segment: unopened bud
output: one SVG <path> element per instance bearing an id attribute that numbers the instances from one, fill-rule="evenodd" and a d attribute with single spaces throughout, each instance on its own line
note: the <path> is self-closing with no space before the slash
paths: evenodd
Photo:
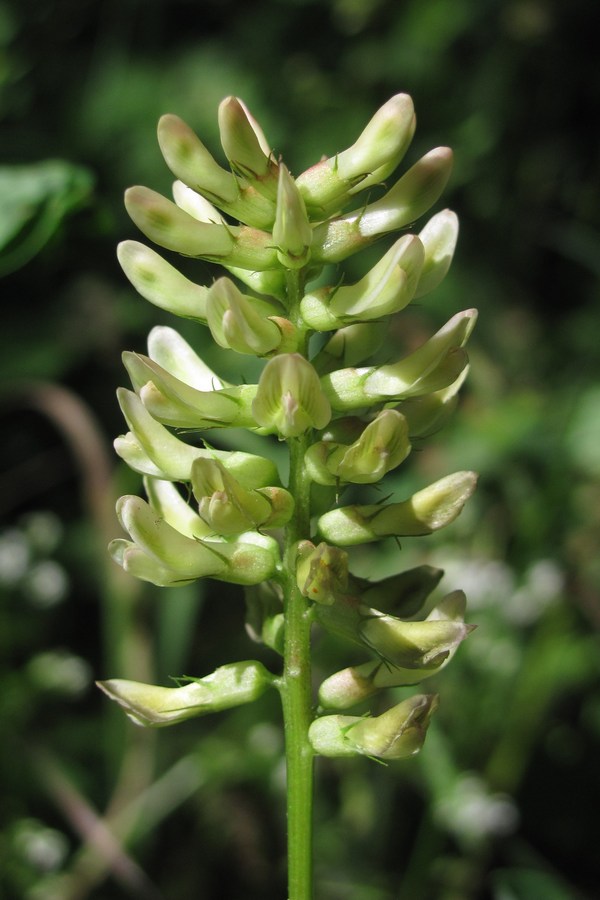
<path id="1" fill-rule="evenodd" d="M 349 322 L 369 322 L 400 311 L 411 301 L 417 286 L 424 256 L 423 247 L 419 239 L 412 234 L 399 239 L 363 279 L 351 286 L 320 288 L 306 295 L 301 302 L 301 313 L 307 324 L 317 330 L 331 330 Z"/>
<path id="2" fill-rule="evenodd" d="M 459 225 L 457 215 L 447 208 L 433 216 L 426 224 L 419 234 L 419 238 L 424 246 L 425 254 L 424 262 L 414 297 L 420 297 L 430 292 L 440 284 L 450 267 L 453 258 L 458 236 Z"/>
<path id="3" fill-rule="evenodd" d="M 275 208 L 274 199 L 270 200 L 258 193 L 253 185 L 239 184 L 233 173 L 220 167 L 192 130 L 178 116 L 166 115 L 159 120 L 158 139 L 167 165 L 180 181 L 201 196 L 241 222 L 254 227 L 271 229 L 274 218 Z M 220 216 L 207 218 L 196 215 L 200 206 L 198 201 L 189 197 L 182 204 L 183 196 L 178 196 L 175 201 L 200 221 L 220 221 Z"/>
<path id="4" fill-rule="evenodd" d="M 467 356 L 463 346 L 472 332 L 477 316 L 475 308 L 456 314 L 428 341 L 411 354 L 398 362 L 384 366 L 342 369 L 323 376 L 321 384 L 334 410 L 359 409 L 377 402 L 418 396 L 442 389 L 455 382 L 467 364 Z"/>
<path id="5" fill-rule="evenodd" d="M 262 132 L 243 104 L 236 97 L 228 97 L 220 103 L 218 114 L 218 120 L 222 146 L 233 170 L 252 185 L 262 194 L 271 199 L 275 197 L 278 172 L 278 166 L 271 154 L 264 149 L 265 140 Z"/>
<path id="6" fill-rule="evenodd" d="M 309 728 L 309 739 L 315 752 L 327 757 L 345 757 L 362 755 L 386 760 L 407 758 L 416 754 L 422 747 L 430 719 L 437 706 L 437 695 L 416 695 L 406 700 L 377 717 L 369 718 L 338 715 L 317 718 Z"/>
<path id="7" fill-rule="evenodd" d="M 475 627 L 464 623 L 466 601 L 463 591 L 454 591 L 443 599 L 430 613 L 424 621 L 406 621 L 361 604 L 354 606 L 354 615 L 347 597 L 337 599 L 331 608 L 317 610 L 319 622 L 331 630 L 337 619 L 345 629 L 353 632 L 352 637 L 380 657 L 377 661 L 343 669 L 325 680 L 319 689 L 319 700 L 322 706 L 335 709 L 346 709 L 384 688 L 414 685 L 435 674 L 449 662 L 459 645 Z"/>
<path id="8" fill-rule="evenodd" d="M 162 423 L 176 427 L 221 427 L 237 425 L 251 428 L 255 423 L 249 408 L 257 387 L 245 385 L 217 390 L 198 390 L 172 375 L 168 371 L 146 356 L 126 351 L 123 355 L 123 361 L 137 393 L 149 412 Z"/>
<path id="9" fill-rule="evenodd" d="M 119 262 L 125 274 L 131 283 L 144 298 L 158 307 L 176 315 L 206 323 L 205 304 L 208 288 L 196 285 L 185 277 L 153 250 L 138 242 L 130 240 L 119 243 L 117 250 Z"/>
<path id="10" fill-rule="evenodd" d="M 370 542 L 389 536 L 414 536 L 430 534 L 454 521 L 475 489 L 477 478 L 474 472 L 458 472 L 441 479 L 405 501 L 393 504 L 342 507 L 324 514 L 319 520 L 319 531 L 324 539 L 339 546 L 348 546 Z"/>
<path id="11" fill-rule="evenodd" d="M 309 223 L 303 199 L 293 179 L 285 166 L 281 165 L 279 169 L 279 176 L 275 222 L 273 228 L 273 240 L 277 250 L 278 259 L 282 266 L 289 269 L 298 269 L 306 265 L 310 259 L 310 248 L 312 241 L 312 229 Z"/>
<path id="12" fill-rule="evenodd" d="M 159 727 L 175 724 L 190 718 L 207 714 L 251 702 L 259 698 L 272 683 L 272 677 L 261 663 L 253 661 L 244 661 L 222 666 L 209 675 L 199 679 L 191 679 L 188 683 L 176 688 L 168 688 L 119 679 L 113 679 L 97 683 L 100 688 L 123 708 L 130 719 L 137 725 Z"/>
<path id="13" fill-rule="evenodd" d="M 407 621 L 385 614 L 379 614 L 372 610 L 370 615 L 364 617 L 360 630 L 363 640 L 382 660 L 398 670 L 408 670 L 403 673 L 396 673 L 392 678 L 399 684 L 411 684 L 431 675 L 445 662 L 473 627 L 464 623 L 465 597 L 462 591 L 456 591 L 441 602 L 424 621 Z M 387 683 L 384 677 L 379 683 L 383 686 Z"/>
<path id="14" fill-rule="evenodd" d="M 339 262 L 366 246 L 379 236 L 405 227 L 421 216 L 437 201 L 448 181 L 452 166 L 452 152 L 449 148 L 441 147 L 431 151 L 423 157 L 379 200 L 315 227 L 313 235 L 313 259 L 317 262 Z"/>
<path id="15" fill-rule="evenodd" d="M 175 115 L 168 114 L 161 117 L 158 126 L 158 141 L 165 160 L 173 174 L 187 185 L 217 203 L 230 203 L 235 201 L 240 192 L 234 175 L 218 165 L 212 156 L 189 126 Z"/>
<path id="16" fill-rule="evenodd" d="M 132 220 L 147 237 L 160 246 L 188 256 L 217 260 L 230 256 L 234 246 L 234 240 L 229 230 L 223 225 L 200 222 L 181 209 L 176 204 L 149 188 L 137 186 L 128 189 L 125 194 L 125 206 Z"/>
<path id="17" fill-rule="evenodd" d="M 115 440 L 116 451 L 134 470 L 146 475 L 174 481 L 190 482 L 193 462 L 199 458 L 219 459 L 243 486 L 253 488 L 263 487 L 277 481 L 277 469 L 272 461 L 262 457 L 237 451 L 209 450 L 192 446 L 175 437 L 170 431 L 153 418 L 135 393 L 121 388 L 117 392 L 119 403 L 131 433 Z"/>
<path id="18" fill-rule="evenodd" d="M 414 109 L 411 98 L 405 94 L 398 94 L 386 102 L 376 113 L 353 145 L 335 156 L 321 161 L 297 177 L 297 183 L 312 217 L 322 220 L 345 205 L 354 193 L 381 182 L 391 173 L 401 160 L 412 139 L 415 127 Z"/>

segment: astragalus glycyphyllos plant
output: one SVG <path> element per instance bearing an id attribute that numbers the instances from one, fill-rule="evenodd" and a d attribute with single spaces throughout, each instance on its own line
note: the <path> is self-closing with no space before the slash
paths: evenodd
<path id="1" fill-rule="evenodd" d="M 399 93 L 380 108 L 351 147 L 293 177 L 269 146 L 261 129 L 242 101 L 229 96 L 219 106 L 219 130 L 229 169 L 221 167 L 189 127 L 175 115 L 162 116 L 157 131 L 162 154 L 175 177 L 173 202 L 142 186 L 126 192 L 126 210 L 146 237 L 168 250 L 220 264 L 239 283 L 224 275 L 205 287 L 192 282 L 153 250 L 135 241 L 122 242 L 117 252 L 124 272 L 141 295 L 159 307 L 208 327 L 219 347 L 266 359 L 257 384 L 231 385 L 212 372 L 177 331 L 163 326 L 150 331 L 148 355 L 128 351 L 123 358 L 134 390 L 119 390 L 119 400 L 129 431 L 115 441 L 118 454 L 144 478 L 147 500 L 127 495 L 118 502 L 118 516 L 129 538 L 112 541 L 111 556 L 130 574 L 158 585 L 181 585 L 206 576 L 245 587 L 249 634 L 283 657 L 282 669 L 272 674 L 260 661 L 228 662 L 209 675 L 168 688 L 114 679 L 99 684 L 138 724 L 161 726 L 255 700 L 271 686 L 281 693 L 286 743 L 289 899 L 311 898 L 313 757 L 362 755 L 388 761 L 411 756 L 419 751 L 438 698 L 431 694 L 412 694 L 379 716 L 351 715 L 346 711 L 384 688 L 415 685 L 442 669 L 470 630 L 464 621 L 465 597 L 457 590 L 432 607 L 427 602 L 443 573 L 425 565 L 377 582 L 354 576 L 346 548 L 391 537 L 429 534 L 455 520 L 475 487 L 473 472 L 455 472 L 405 498 L 347 505 L 340 501 L 346 485 L 375 485 L 407 458 L 413 443 L 436 431 L 452 410 L 468 367 L 464 346 L 477 316 L 472 308 L 455 315 L 422 346 L 395 362 L 369 364 L 383 341 L 389 318 L 437 286 L 449 268 L 457 237 L 457 217 L 448 209 L 434 215 L 416 235 L 409 229 L 439 199 L 451 171 L 452 152 L 440 147 L 424 155 L 389 188 L 385 184 L 406 152 L 416 127 L 412 100 Z M 314 698 L 311 683 L 311 629 L 315 623 L 364 648 L 366 662 L 329 675 Z M 402 234 L 358 282 L 348 285 L 339 269 L 328 286 L 318 280 L 323 271 L 396 231 Z M 200 435 L 239 426 L 265 437 L 265 456 L 215 449 Z M 274 437 L 288 446 L 289 476 L 285 487 L 268 453 Z"/>

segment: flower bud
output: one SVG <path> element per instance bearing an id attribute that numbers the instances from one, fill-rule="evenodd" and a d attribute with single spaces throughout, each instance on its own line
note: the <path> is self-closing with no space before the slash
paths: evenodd
<path id="1" fill-rule="evenodd" d="M 220 167 L 195 134 L 181 119 L 173 115 L 166 115 L 159 120 L 158 133 L 159 143 L 167 165 L 180 181 L 195 192 L 213 203 L 239 221 L 254 227 L 270 229 L 274 220 L 275 208 L 274 202 L 261 195 L 253 186 L 239 183 L 231 172 Z M 190 207 L 183 206 L 192 216 L 197 217 Z M 202 222 L 212 220 L 198 217 Z"/>
<path id="2" fill-rule="evenodd" d="M 323 222 L 313 230 L 313 259 L 317 262 L 339 262 L 366 246 L 381 235 L 404 228 L 422 215 L 436 202 L 446 185 L 452 168 L 452 152 L 449 148 L 441 147 L 431 151 L 423 157 L 379 200 L 332 220 Z"/>
<path id="3" fill-rule="evenodd" d="M 464 623 L 465 597 L 463 591 L 456 591 L 445 598 L 424 621 L 407 621 L 372 610 L 370 615 L 364 617 L 360 629 L 361 636 L 367 645 L 386 663 L 398 671 L 387 681 L 384 674 L 379 681 L 379 686 L 387 686 L 393 682 L 399 684 L 412 684 L 436 672 L 473 628 Z"/>
<path id="4" fill-rule="evenodd" d="M 116 452 L 137 471 L 151 476 L 174 481 L 190 482 L 193 462 L 199 458 L 218 459 L 243 486 L 251 488 L 263 487 L 278 480 L 277 470 L 272 461 L 259 456 L 238 451 L 226 451 L 193 447 L 180 440 L 152 417 L 135 393 L 121 388 L 116 391 L 122 412 L 132 433 L 115 440 Z"/>
<path id="5" fill-rule="evenodd" d="M 228 203 L 234 202 L 240 193 L 234 174 L 220 167 L 189 126 L 175 115 L 168 114 L 161 117 L 158 126 L 158 140 L 164 159 L 174 175 L 187 185 L 215 202 L 219 205 L 223 202 Z"/>
<path id="6" fill-rule="evenodd" d="M 367 322 L 398 312 L 410 302 L 414 294 L 423 263 L 424 253 L 420 239 L 412 235 L 406 235 L 396 242 L 378 263 L 358 282 L 352 286 L 320 288 L 306 295 L 301 302 L 301 312 L 306 324 L 317 330 L 331 330 L 349 322 L 358 321 Z"/>
<path id="7" fill-rule="evenodd" d="M 329 606 L 333 604 L 337 595 L 346 593 L 348 583 L 348 557 L 345 552 L 321 542 L 317 547 L 307 541 L 299 546 L 298 550 L 296 576 L 298 587 L 303 595 L 317 603 Z"/>
<path id="8" fill-rule="evenodd" d="M 397 363 L 377 368 L 375 372 L 366 379 L 366 392 L 378 395 L 383 392 L 399 393 L 406 390 L 407 386 L 417 384 L 426 378 L 452 350 L 462 347 L 468 339 L 476 322 L 478 312 L 474 309 L 469 309 L 455 315 L 428 341 L 409 356 Z"/>
<path id="9" fill-rule="evenodd" d="M 407 758 L 416 754 L 422 747 L 430 719 L 437 706 L 437 695 L 416 695 L 406 700 L 377 717 L 369 718 L 338 715 L 317 718 L 309 728 L 309 739 L 315 753 L 329 757 L 344 757 L 362 755 L 386 760 Z"/>
<path id="10" fill-rule="evenodd" d="M 385 664 L 377 661 L 371 661 L 363 665 L 348 667 L 335 673 L 327 678 L 319 687 L 318 696 L 319 705 L 325 709 L 346 710 L 366 700 L 379 690 L 374 684 L 372 674 Z"/>
<path id="11" fill-rule="evenodd" d="M 289 321 L 273 315 L 277 308 L 257 299 L 245 297 L 228 278 L 220 278 L 211 286 L 206 300 L 207 320 L 214 340 L 222 347 L 242 353 L 264 356 L 277 349 L 284 343 L 291 345 L 290 349 L 296 349 L 296 330 Z"/>
<path id="12" fill-rule="evenodd" d="M 397 166 L 406 152 L 412 140 L 416 125 L 416 121 L 412 99 L 406 94 L 398 94 L 389 99 L 374 115 L 353 146 L 337 155 L 337 171 L 342 179 L 354 180 L 364 173 L 368 173 L 366 177 L 351 188 L 350 193 L 355 193 L 380 182 L 388 176 Z"/>
<path id="13" fill-rule="evenodd" d="M 192 283 L 153 250 L 138 242 L 130 240 L 119 243 L 117 250 L 117 254 L 121 267 L 131 283 L 144 298 L 158 307 L 176 315 L 206 323 L 205 305 L 208 288 Z"/>
<path id="14" fill-rule="evenodd" d="M 211 528 L 215 533 L 226 535 L 237 534 L 251 529 L 283 524 L 290 519 L 293 509 L 293 500 L 287 491 L 282 488 L 267 488 L 263 490 L 246 490 L 218 461 L 204 458 L 196 460 L 192 467 L 192 487 L 194 495 L 199 504 L 199 515 Z"/>
<path id="15" fill-rule="evenodd" d="M 124 352 L 123 361 L 137 393 L 152 416 L 164 424 L 186 428 L 201 427 L 205 428 L 231 426 L 252 427 L 255 423 L 250 411 L 250 404 L 256 392 L 256 386 L 245 385 L 217 390 L 197 390 L 171 374 L 148 357 L 130 352 Z"/>
<path id="16" fill-rule="evenodd" d="M 310 248 L 312 241 L 312 229 L 309 223 L 303 199 L 294 181 L 286 167 L 282 164 L 279 168 L 279 176 L 275 222 L 273 228 L 273 240 L 277 250 L 277 256 L 281 265 L 288 269 L 300 269 L 310 261 Z"/>
<path id="17" fill-rule="evenodd" d="M 398 94 L 386 102 L 373 117 L 354 144 L 334 157 L 323 160 L 300 175 L 296 181 L 312 218 L 322 220 L 345 205 L 352 194 L 383 181 L 398 164 L 406 151 L 414 134 L 415 122 L 414 110 L 411 98 L 405 94 Z"/>
<path id="18" fill-rule="evenodd" d="M 415 536 L 429 534 L 451 523 L 459 515 L 475 488 L 477 478 L 474 472 L 457 472 L 438 481 L 403 502 L 382 505 L 348 506 L 333 510 L 320 517 L 318 527 L 324 539 L 339 546 L 348 546 L 374 541 L 387 536 Z"/>
<path id="19" fill-rule="evenodd" d="M 349 595 L 337 596 L 330 608 L 317 607 L 316 612 L 318 621 L 330 631 L 347 638 L 377 654 L 380 660 L 342 670 L 329 677 L 320 687 L 319 698 L 321 705 L 331 708 L 344 709 L 361 701 L 382 688 L 403 686 L 415 684 L 435 674 L 450 661 L 458 646 L 475 626 L 465 625 L 464 618 L 466 601 L 463 591 L 455 591 L 444 598 L 430 613 L 424 621 L 407 621 L 368 607 Z"/>
<path id="20" fill-rule="evenodd" d="M 448 271 L 453 257 L 458 235 L 459 225 L 457 215 L 447 208 L 433 216 L 419 233 L 419 237 L 424 247 L 425 253 L 424 262 L 414 296 L 420 297 L 430 292 L 440 284 Z"/>
<path id="21" fill-rule="evenodd" d="M 212 674 L 199 679 L 192 679 L 181 687 L 167 688 L 119 679 L 113 679 L 97 683 L 100 688 L 123 708 L 131 720 L 137 725 L 160 727 L 178 723 L 189 718 L 219 711 L 257 700 L 272 683 L 273 678 L 261 663 L 252 660 L 225 665 L 216 669 Z"/>
<path id="22" fill-rule="evenodd" d="M 276 196 L 278 172 L 278 166 L 270 152 L 264 152 L 265 140 L 262 132 L 243 104 L 236 97 L 229 97 L 221 102 L 218 113 L 219 131 L 224 152 L 234 172 L 250 183 L 261 194 L 270 199 Z"/>
<path id="23" fill-rule="evenodd" d="M 321 380 L 323 390 L 335 410 L 359 409 L 378 402 L 417 396 L 443 389 L 455 381 L 467 364 L 466 352 L 462 349 L 476 322 L 477 310 L 471 309 L 455 315 L 428 341 L 407 357 L 396 363 L 384 366 L 342 369 L 324 376 Z"/>
<path id="24" fill-rule="evenodd" d="M 311 364 L 300 355 L 295 353 L 276 356 L 267 363 L 261 375 L 256 395 L 252 404 L 252 411 L 257 423 L 262 426 L 278 433 L 282 438 L 297 437 L 311 428 L 324 428 L 331 416 L 330 406 L 321 388 L 318 376 Z"/>
<path id="25" fill-rule="evenodd" d="M 186 585 L 196 580 L 198 576 L 166 565 L 157 558 L 149 554 L 134 542 L 123 539 L 115 539 L 109 543 L 108 550 L 110 556 L 128 575 L 161 587 L 177 587 Z"/>
<path id="26" fill-rule="evenodd" d="M 138 186 L 127 189 L 125 193 L 125 206 L 130 216 L 139 229 L 153 242 L 167 249 L 189 256 L 218 260 L 230 256 L 234 245 L 234 240 L 229 230 L 223 225 L 205 223 L 198 221 L 171 201 L 149 188 Z"/>
<path id="27" fill-rule="evenodd" d="M 125 205 L 130 216 L 139 229 L 151 240 L 160 246 L 187 256 L 199 258 L 252 270 L 262 270 L 276 268 L 278 261 L 270 233 L 246 225 L 230 226 L 199 221 L 174 203 L 156 192 L 141 186 L 128 188 L 125 194 Z"/>
<path id="28" fill-rule="evenodd" d="M 207 576 L 239 584 L 253 584 L 273 576 L 279 557 L 276 543 L 267 539 L 255 540 L 251 534 L 243 534 L 237 542 L 210 541 L 190 538 L 180 533 L 163 519 L 142 499 L 131 496 L 121 497 L 117 505 L 117 513 L 123 527 L 129 534 L 134 544 L 147 557 L 158 562 L 165 570 L 172 572 L 174 581 L 184 582 Z M 111 545 L 114 559 L 128 571 L 128 557 L 121 541 L 117 546 Z M 138 577 L 144 577 L 135 571 Z"/>
<path id="29" fill-rule="evenodd" d="M 367 483 L 377 483 L 388 472 L 404 461 L 410 451 L 407 423 L 403 416 L 394 409 L 381 411 L 374 420 L 366 426 L 359 439 L 350 446 L 327 441 L 322 441 L 310 447 L 305 458 L 307 469 L 312 479 L 321 484 L 334 484 L 338 482 Z"/>

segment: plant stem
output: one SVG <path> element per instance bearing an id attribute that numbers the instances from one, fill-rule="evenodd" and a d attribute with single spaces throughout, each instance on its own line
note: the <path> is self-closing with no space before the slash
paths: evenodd
<path id="1" fill-rule="evenodd" d="M 285 631 L 283 684 L 281 689 L 285 734 L 287 785 L 288 864 L 288 900 L 312 900 L 312 829 L 313 783 L 313 752 L 308 740 L 308 730 L 312 719 L 310 631 L 311 625 L 308 602 L 297 587 L 295 562 L 297 542 L 310 537 L 310 482 L 304 466 L 304 457 L 311 440 L 309 434 L 288 440 L 290 460 L 289 489 L 295 500 L 294 514 L 286 529 L 286 539 L 284 557 L 284 583 Z M 295 272 L 288 277 L 288 298 L 291 316 L 297 313 L 301 289 L 301 275 Z"/>

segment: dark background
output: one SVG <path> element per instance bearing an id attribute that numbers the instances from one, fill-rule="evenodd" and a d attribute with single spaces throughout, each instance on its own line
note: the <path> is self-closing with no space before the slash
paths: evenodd
<path id="1" fill-rule="evenodd" d="M 399 90 L 413 95 L 419 125 L 407 162 L 440 143 L 456 150 L 455 172 L 442 202 L 457 211 L 462 225 L 457 257 L 444 284 L 394 327 L 393 344 L 418 342 L 461 308 L 480 308 L 468 386 L 454 421 L 412 460 L 407 485 L 419 486 L 458 468 L 481 472 L 478 495 L 447 534 L 397 547 L 357 556 L 360 567 L 383 574 L 424 561 L 447 568 L 446 588 L 465 587 L 478 628 L 436 683 L 441 709 L 419 759 L 383 768 L 365 759 L 319 763 L 316 814 L 317 900 L 560 900 L 597 897 L 596 811 L 598 806 L 600 569 L 599 192 L 598 118 L 600 77 L 595 46 L 600 8 L 591 0 L 279 0 L 191 2 L 180 0 L 0 0 L 0 270 L 2 294 L 0 492 L 0 897 L 42 900 L 145 898 L 277 900 L 285 896 L 283 794 L 279 712 L 273 699 L 157 734 L 134 730 L 95 690 L 92 679 L 116 676 L 167 683 L 168 675 L 205 674 L 224 662 L 256 656 L 277 665 L 244 634 L 242 604 L 236 592 L 208 583 L 175 592 L 137 585 L 113 570 L 103 547 L 119 530 L 111 515 L 115 496 L 141 488 L 112 454 L 111 439 L 124 429 L 113 391 L 126 381 L 119 362 L 122 349 L 143 349 L 146 331 L 159 321 L 181 327 L 136 296 L 116 264 L 114 244 L 137 233 L 122 209 L 122 190 L 135 182 L 168 193 L 170 178 L 155 141 L 156 119 L 167 110 L 181 115 L 219 157 L 216 106 L 227 93 L 242 96 L 294 173 L 350 144 L 378 106 Z M 317 677 L 346 664 L 344 647 L 323 640 L 317 647 Z M 227 366 L 201 329 L 181 328 L 215 367 Z M 214 271 L 199 263 L 195 280 L 209 282 Z"/>

